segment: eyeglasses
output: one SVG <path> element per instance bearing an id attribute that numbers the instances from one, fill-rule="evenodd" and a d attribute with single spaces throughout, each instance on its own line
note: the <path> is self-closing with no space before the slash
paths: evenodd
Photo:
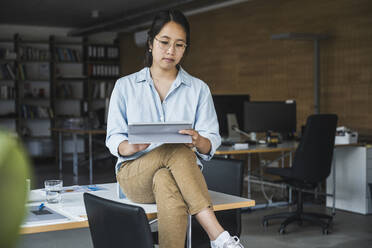
<path id="1" fill-rule="evenodd" d="M 157 42 L 158 40 L 159 48 L 165 51 L 167 51 L 171 46 L 172 45 L 170 41 L 166 40 L 162 40 L 155 37 L 154 37 Z M 188 45 L 181 41 L 178 41 L 174 42 L 175 51 L 178 52 L 183 52 L 187 46 Z"/>

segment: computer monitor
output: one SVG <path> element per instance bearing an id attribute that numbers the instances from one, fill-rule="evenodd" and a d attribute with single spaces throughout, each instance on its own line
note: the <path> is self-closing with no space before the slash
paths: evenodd
<path id="1" fill-rule="evenodd" d="M 245 102 L 244 107 L 244 132 L 265 132 L 270 131 L 285 134 L 293 134 L 296 130 L 296 105 L 295 101 L 291 100 L 285 101 L 256 102 Z"/>
<path id="2" fill-rule="evenodd" d="M 216 111 L 219 124 L 219 130 L 222 137 L 228 137 L 229 130 L 227 118 L 228 114 L 233 114 L 236 116 L 237 122 L 240 128 L 244 128 L 244 102 L 250 101 L 250 96 L 247 94 L 243 95 L 212 95 Z"/>

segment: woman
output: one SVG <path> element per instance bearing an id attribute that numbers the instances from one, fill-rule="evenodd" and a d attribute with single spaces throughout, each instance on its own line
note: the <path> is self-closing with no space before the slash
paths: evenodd
<path id="1" fill-rule="evenodd" d="M 156 201 L 158 212 L 159 244 L 161 248 L 177 248 L 184 247 L 187 225 L 187 214 L 193 214 L 210 237 L 212 247 L 243 247 L 236 237 L 231 237 L 228 232 L 223 229 L 215 217 L 205 181 L 199 167 L 200 162 L 197 157 L 207 160 L 211 158 L 221 141 L 218 130 L 218 124 L 212 99 L 208 86 L 200 80 L 191 76 L 180 67 L 179 63 L 190 46 L 190 34 L 188 21 L 180 11 L 174 10 L 161 12 L 156 16 L 148 33 L 146 56 L 146 67 L 140 71 L 118 80 L 113 91 L 110 102 L 108 119 L 106 143 L 112 154 L 118 157 L 116 168 L 118 181 L 122 190 L 131 201 L 141 203 L 152 203 Z M 193 129 L 180 131 L 180 133 L 191 136 L 192 144 L 128 144 L 128 122 L 171 122 L 173 121 L 187 121 L 193 123 Z"/>

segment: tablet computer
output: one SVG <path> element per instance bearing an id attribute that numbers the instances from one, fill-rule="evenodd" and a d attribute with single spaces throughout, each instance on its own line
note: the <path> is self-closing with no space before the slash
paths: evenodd
<path id="1" fill-rule="evenodd" d="M 128 140 L 130 144 L 137 144 L 160 143 L 191 143 L 192 141 L 190 135 L 180 134 L 179 131 L 185 129 L 192 129 L 192 124 L 188 122 L 156 122 L 146 123 L 140 122 L 138 123 L 128 123 Z"/>

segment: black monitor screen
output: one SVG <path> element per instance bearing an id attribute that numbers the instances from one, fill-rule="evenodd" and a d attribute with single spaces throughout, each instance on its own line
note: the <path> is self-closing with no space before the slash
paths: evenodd
<path id="1" fill-rule="evenodd" d="M 245 103 L 244 108 L 244 130 L 247 132 L 264 132 L 271 131 L 281 133 L 292 133 L 296 132 L 296 105 L 295 101 L 274 101 L 272 102 L 249 102 Z"/>
<path id="2" fill-rule="evenodd" d="M 236 115 L 239 127 L 242 128 L 244 127 L 244 102 L 249 101 L 250 98 L 249 95 L 213 95 L 213 100 L 217 115 L 219 126 L 221 136 L 227 137 L 228 133 L 227 114 L 232 113 Z"/>

